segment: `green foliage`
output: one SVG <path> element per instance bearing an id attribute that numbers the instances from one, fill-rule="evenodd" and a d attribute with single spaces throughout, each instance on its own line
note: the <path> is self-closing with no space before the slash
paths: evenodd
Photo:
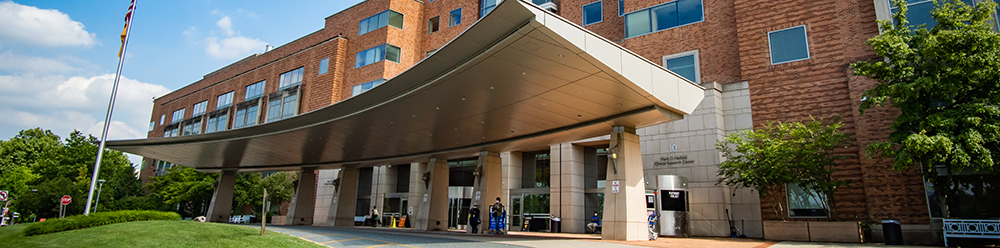
<path id="1" fill-rule="evenodd" d="M 155 197 L 161 199 L 165 204 L 175 205 L 179 204 L 185 208 L 183 212 L 191 213 L 196 216 L 204 214 L 204 208 L 210 202 L 218 175 L 217 173 L 206 173 L 198 172 L 192 168 L 184 166 L 175 166 L 167 170 L 169 172 L 165 175 L 154 177 L 152 182 L 146 186 Z"/>
<path id="2" fill-rule="evenodd" d="M 894 1 L 902 10 L 893 15 L 893 22 L 883 21 L 879 23 L 882 33 L 866 42 L 882 59 L 870 61 L 863 61 L 852 64 L 855 74 L 877 80 L 875 87 L 863 93 L 866 99 L 861 105 L 862 114 L 869 109 L 890 104 L 901 112 L 892 124 L 892 130 L 887 141 L 872 143 L 865 149 L 869 156 L 893 158 L 893 169 L 901 171 L 919 165 L 924 178 L 934 184 L 939 194 L 954 195 L 958 186 L 951 182 L 951 172 L 974 171 L 997 174 L 1000 170 L 996 163 L 1000 157 L 1000 65 L 1000 34 L 992 31 L 992 14 L 996 7 L 996 3 L 986 2 L 971 7 L 959 1 L 950 1 L 943 4 L 935 3 L 936 7 L 931 13 L 938 24 L 929 30 L 924 26 L 913 27 L 906 20 L 906 8 L 901 0 Z M 949 175 L 939 178 L 939 173 Z"/>
<path id="3" fill-rule="evenodd" d="M 265 189 L 267 189 L 269 202 L 283 202 L 291 200 L 293 193 L 294 193 L 293 182 L 297 180 L 297 174 L 288 172 L 277 172 L 262 179 L 259 185 Z"/>
<path id="4" fill-rule="evenodd" d="M 65 231 L 126 222 L 138 221 L 161 220 L 179 220 L 181 216 L 176 213 L 171 212 L 149 211 L 135 211 L 128 210 L 124 211 L 94 213 L 88 216 L 80 215 L 70 216 L 65 218 L 46 221 L 32 224 L 24 229 L 24 235 L 29 236 L 38 235 Z"/>
<path id="5" fill-rule="evenodd" d="M 897 0 L 896 6 L 901 6 L 901 11 L 893 15 L 894 22 L 880 22 L 883 33 L 865 42 L 883 59 L 875 61 L 863 61 L 852 64 L 856 74 L 878 80 L 877 85 L 863 94 L 868 99 L 861 104 L 862 113 L 870 108 L 891 104 L 902 112 L 892 124 L 893 130 L 887 142 L 876 142 L 866 148 L 869 153 L 894 158 L 893 169 L 902 170 L 921 163 L 946 165 L 954 170 L 969 169 L 998 172 L 995 162 L 1000 154 L 1000 80 L 1000 35 L 992 31 L 992 13 L 996 5 L 987 1 L 972 8 L 959 1 L 939 5 L 931 14 L 939 24 L 929 30 L 921 26 L 913 30 L 906 20 L 905 4 Z M 925 175 L 936 175 L 933 166 L 924 166 Z"/>
<path id="6" fill-rule="evenodd" d="M 76 131 L 63 141 L 50 131 L 37 128 L 24 130 L 14 137 L 0 142 L 0 189 L 6 189 L 11 191 L 13 211 L 21 212 L 25 216 L 37 213 L 40 218 L 56 217 L 59 211 L 58 198 L 64 195 L 73 196 L 73 202 L 67 206 L 67 213 L 83 213 L 98 148 L 95 144 L 98 140 L 92 136 L 88 136 Z M 107 180 L 101 190 L 100 209 L 114 210 L 118 200 L 131 196 L 143 195 L 141 182 L 136 176 L 135 169 L 123 153 L 107 149 L 102 160 L 99 178 Z"/>
<path id="7" fill-rule="evenodd" d="M 815 120 L 806 123 L 794 122 L 789 123 L 769 122 L 756 130 L 745 130 L 728 135 L 716 145 L 716 149 L 727 159 L 719 165 L 717 184 L 755 189 L 763 200 L 770 193 L 782 192 L 785 184 L 795 184 L 803 188 L 811 188 L 821 193 L 818 197 L 828 206 L 832 206 L 834 193 L 837 188 L 847 185 L 850 181 L 833 179 L 832 175 L 835 171 L 836 161 L 850 156 L 841 156 L 834 153 L 836 149 L 851 146 L 852 137 L 837 130 L 844 125 L 837 117 L 832 124 L 823 124 L 823 119 Z M 784 207 L 778 197 L 772 197 L 775 214 L 781 217 Z M 830 213 L 831 217 L 836 218 L 835 213 Z"/>

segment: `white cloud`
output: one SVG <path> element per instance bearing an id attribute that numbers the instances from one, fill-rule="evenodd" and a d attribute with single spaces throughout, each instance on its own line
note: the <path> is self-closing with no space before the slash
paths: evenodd
<path id="1" fill-rule="evenodd" d="M 0 115 L 8 118 L 0 118 L 0 129 L 9 132 L 2 137 L 11 137 L 19 130 L 37 127 L 49 129 L 63 136 L 75 129 L 99 137 L 101 132 L 114 79 L 114 73 L 91 77 L 66 77 L 55 75 L 42 76 L 27 74 L 18 76 L 0 75 Z M 120 83 L 109 137 L 117 139 L 132 138 L 145 138 L 152 108 L 152 97 L 162 95 L 170 91 L 163 86 L 145 83 L 123 77 Z"/>
<path id="2" fill-rule="evenodd" d="M 71 46 L 92 46 L 96 41 L 96 35 L 86 31 L 83 24 L 73 20 L 66 14 L 54 9 L 40 9 L 36 7 L 21 5 L 10 1 L 0 2 L 0 41 L 43 46 L 48 47 Z"/>
<path id="3" fill-rule="evenodd" d="M 226 36 L 233 36 L 235 33 L 232 28 L 232 20 L 229 16 L 225 16 L 220 19 L 220 20 L 216 22 L 216 26 L 218 26 L 224 32 Z"/>
<path id="4" fill-rule="evenodd" d="M 37 57 L 16 55 L 9 51 L 0 53 L 0 71 L 45 72 L 68 72 L 77 70 L 77 68 L 61 60 L 41 57 Z"/>
<path id="5" fill-rule="evenodd" d="M 253 53 L 253 51 L 263 50 L 267 43 L 255 38 L 251 38 L 240 36 L 230 37 L 219 40 L 217 37 L 209 37 L 205 39 L 207 43 L 205 50 L 211 56 L 218 59 L 235 59 L 244 57 Z"/>

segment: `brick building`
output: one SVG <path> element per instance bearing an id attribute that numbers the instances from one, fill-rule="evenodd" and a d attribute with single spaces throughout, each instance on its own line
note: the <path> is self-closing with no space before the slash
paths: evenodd
<path id="1" fill-rule="evenodd" d="M 874 109 L 861 116 L 857 111 L 862 92 L 873 84 L 869 80 L 851 76 L 850 63 L 877 57 L 863 42 L 879 33 L 876 20 L 887 20 L 892 10 L 887 0 L 582 0 L 536 0 L 531 2 L 703 87 L 704 99 L 694 112 L 677 121 L 637 129 L 642 149 L 642 163 L 648 188 L 659 174 L 684 176 L 690 191 L 690 232 L 698 236 L 729 236 L 728 213 L 750 237 L 764 237 L 764 221 L 785 219 L 803 221 L 900 219 L 908 239 L 917 242 L 935 242 L 940 230 L 929 213 L 924 183 L 916 171 L 893 172 L 885 161 L 869 161 L 859 147 L 886 138 L 893 109 Z M 500 0 L 367 0 L 327 17 L 324 28 L 291 42 L 248 57 L 210 73 L 202 79 L 155 100 L 148 138 L 194 135 L 267 124 L 312 112 L 356 96 L 407 71 L 466 31 L 499 4 Z M 735 190 L 715 185 L 717 165 L 722 158 L 713 146 L 723 135 L 774 121 L 807 121 L 810 116 L 827 119 L 839 116 L 845 124 L 844 131 L 857 137 L 858 146 L 841 151 L 859 157 L 843 162 L 834 176 L 854 182 L 837 193 L 836 216 L 815 215 L 815 202 L 796 203 L 798 210 L 776 214 L 750 190 Z M 529 149 L 499 151 L 504 168 L 503 202 L 513 210 L 510 222 L 520 224 L 525 216 L 544 218 L 554 215 L 563 217 L 563 231 L 583 232 L 588 212 L 602 210 L 609 150 L 608 135 Z M 360 168 L 357 214 L 362 217 L 374 202 L 388 213 L 406 216 L 413 183 L 420 174 L 412 173 L 410 164 L 378 164 Z M 458 229 L 466 224 L 462 212 L 472 201 L 472 176 L 477 158 L 449 157 L 451 181 L 449 227 Z M 302 180 L 315 182 L 314 225 L 326 221 L 336 180 L 344 174 L 336 170 L 321 170 Z M 160 173 L 172 164 L 147 156 L 140 174 L 144 181 Z M 564 167 L 584 170 L 576 176 L 560 176 Z M 918 12 L 928 3 L 916 2 L 910 8 Z M 916 13 L 911 19 L 926 22 L 925 14 Z M 563 180 L 582 181 L 563 187 Z M 786 198 L 780 191 L 775 197 Z"/>

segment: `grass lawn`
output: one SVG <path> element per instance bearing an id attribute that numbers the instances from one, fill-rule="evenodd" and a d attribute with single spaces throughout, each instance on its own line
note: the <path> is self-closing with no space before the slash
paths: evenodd
<path id="1" fill-rule="evenodd" d="M 215 223 L 202 223 L 194 221 L 137 221 L 33 236 L 24 236 L 22 231 L 27 225 L 19 225 L 4 227 L 0 227 L 0 246 L 5 247 L 183 247 L 237 247 L 241 248 L 254 247 L 325 247 L 288 235 L 269 231 L 261 237 L 259 229 L 250 227 Z"/>

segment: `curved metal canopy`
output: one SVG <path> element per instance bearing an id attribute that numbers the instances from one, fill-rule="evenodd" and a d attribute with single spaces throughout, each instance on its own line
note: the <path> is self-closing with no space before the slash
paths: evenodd
<path id="1" fill-rule="evenodd" d="M 107 146 L 112 149 L 193 167 L 201 171 L 238 170 L 242 171 L 291 170 L 303 167 L 334 168 L 347 164 L 368 165 L 394 164 L 423 161 L 430 157 L 451 158 L 472 156 L 483 150 L 499 152 L 539 148 L 547 149 L 548 145 L 606 135 L 617 125 L 643 127 L 680 119 L 693 111 L 703 98 L 703 88 L 577 25 L 521 0 L 504 2 L 458 37 L 416 65 L 372 90 L 321 109 L 292 118 L 246 128 L 189 136 L 108 141 Z"/>

